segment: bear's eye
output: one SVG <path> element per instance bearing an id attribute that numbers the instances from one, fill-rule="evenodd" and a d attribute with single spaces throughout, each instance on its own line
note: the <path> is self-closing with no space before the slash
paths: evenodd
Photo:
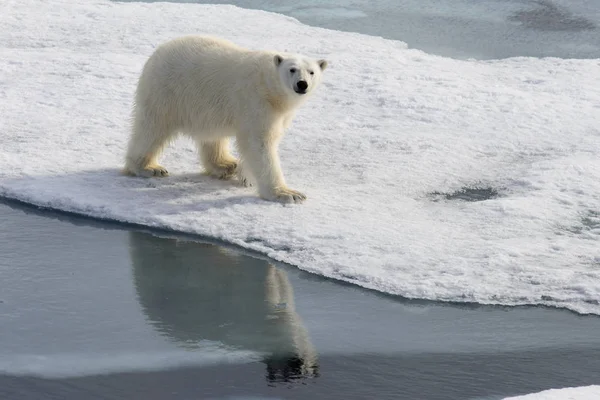
<path id="1" fill-rule="evenodd" d="M 292 74 L 296 72 L 297 71 L 296 68 L 291 68 L 290 70 L 290 74 L 291 72 Z"/>
<path id="2" fill-rule="evenodd" d="M 310 71 L 310 75 L 314 75 L 314 71 Z"/>

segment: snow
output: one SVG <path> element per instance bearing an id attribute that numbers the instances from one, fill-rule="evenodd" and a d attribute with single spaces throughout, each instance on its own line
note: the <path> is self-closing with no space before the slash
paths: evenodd
<path id="1" fill-rule="evenodd" d="M 119 3 L 97 0 L 83 2 L 26 0 L 2 2 L 0 11 L 0 195 L 37 205 L 103 218 L 203 235 L 254 250 L 314 273 L 408 298 L 509 305 L 540 304 L 566 308 L 581 313 L 600 313 L 600 60 L 517 58 L 489 61 L 464 61 L 429 55 L 397 41 L 306 26 L 290 17 L 222 5 Z M 299 112 L 281 146 L 282 165 L 289 185 L 308 194 L 307 204 L 285 206 L 259 200 L 253 191 L 231 182 L 215 181 L 201 175 L 192 144 L 182 139 L 169 148 L 162 160 L 173 176 L 157 181 L 119 175 L 128 135 L 130 106 L 139 72 L 156 45 L 178 35 L 205 32 L 227 38 L 243 46 L 294 51 L 330 60 L 321 89 Z M 451 194 L 474 186 L 498 195 L 484 201 L 462 201 Z"/>
<path id="2" fill-rule="evenodd" d="M 600 398 L 600 386 L 588 386 L 584 387 L 570 388 L 558 389 L 554 389 L 543 391 L 538 393 L 521 396 L 507 398 L 504 400 L 594 400 Z"/>

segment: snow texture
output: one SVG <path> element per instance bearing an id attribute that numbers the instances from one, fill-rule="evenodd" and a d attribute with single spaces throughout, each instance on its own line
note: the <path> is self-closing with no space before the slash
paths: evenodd
<path id="1" fill-rule="evenodd" d="M 397 41 L 306 26 L 287 16 L 223 5 L 119 3 L 97 0 L 74 2 L 67 0 L 8 0 L 0 8 L 0 195 L 38 205 L 92 216 L 203 235 L 254 250 L 307 271 L 408 298 L 509 305 L 540 304 L 567 308 L 580 313 L 600 313 L 600 60 L 515 58 L 490 61 L 463 61 L 429 55 Z M 290 50 L 331 61 L 318 93 L 301 109 L 281 145 L 282 164 L 289 185 L 310 196 L 304 205 L 280 205 L 259 200 L 252 189 L 202 176 L 193 144 L 182 139 L 168 149 L 162 160 L 173 176 L 151 180 L 121 176 L 134 90 L 143 63 L 159 43 L 190 32 L 217 35 L 251 48 Z"/>
<path id="2" fill-rule="evenodd" d="M 600 386 L 588 386 L 584 387 L 571 388 L 559 389 L 554 389 L 543 391 L 538 393 L 515 397 L 505 398 L 505 400 L 595 400 L 600 398 Z"/>

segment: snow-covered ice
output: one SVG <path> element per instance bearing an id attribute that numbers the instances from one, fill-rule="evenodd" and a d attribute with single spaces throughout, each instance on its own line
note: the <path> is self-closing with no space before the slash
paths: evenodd
<path id="1" fill-rule="evenodd" d="M 120 3 L 96 0 L 82 2 L 23 0 L 0 4 L 0 195 L 31 203 L 93 216 L 209 236 L 269 255 L 311 272 L 409 298 L 510 305 L 541 304 L 568 308 L 577 312 L 600 314 L 600 60 L 517 58 L 492 61 L 460 61 L 411 50 L 402 42 L 306 26 L 289 17 L 223 5 Z M 299 112 L 280 149 L 287 183 L 310 196 L 306 204 L 285 206 L 257 199 L 253 190 L 201 176 L 192 144 L 182 139 L 169 148 L 162 160 L 173 176 L 157 181 L 119 175 L 128 134 L 131 103 L 140 69 L 157 44 L 176 36 L 191 33 L 207 33 L 225 37 L 243 46 L 294 51 L 330 60 L 322 88 Z M 468 188 L 483 188 L 495 196 L 483 201 L 463 201 L 452 195 Z"/>
<path id="2" fill-rule="evenodd" d="M 505 400 L 594 400 L 600 398 L 600 386 L 586 386 L 584 387 L 558 389 L 552 389 L 532 394 L 521 396 L 505 398 Z"/>

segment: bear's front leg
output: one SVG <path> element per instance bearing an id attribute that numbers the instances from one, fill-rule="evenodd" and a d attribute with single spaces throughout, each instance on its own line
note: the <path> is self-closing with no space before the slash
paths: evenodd
<path id="1" fill-rule="evenodd" d="M 244 167 L 249 169 L 256 181 L 257 187 L 260 197 L 266 200 L 287 203 L 301 203 L 308 197 L 300 192 L 287 187 L 282 172 L 277 148 L 278 146 L 278 135 L 263 134 L 258 132 L 254 132 L 248 135 L 238 135 L 237 142 Z"/>

